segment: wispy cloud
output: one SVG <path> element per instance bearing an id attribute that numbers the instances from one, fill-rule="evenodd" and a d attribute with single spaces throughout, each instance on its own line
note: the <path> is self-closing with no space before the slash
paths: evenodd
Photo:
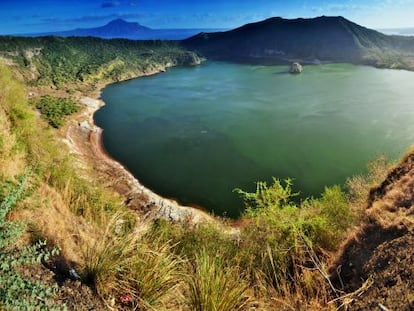
<path id="1" fill-rule="evenodd" d="M 106 8 L 125 7 L 137 7 L 139 2 L 136 0 L 122 0 L 124 1 L 118 0 L 106 0 L 101 3 L 100 7 L 105 9 Z"/>
<path id="2" fill-rule="evenodd" d="M 120 2 L 118 1 L 104 1 L 103 3 L 102 1 L 101 8 L 111 8 L 120 6 Z"/>
<path id="3" fill-rule="evenodd" d="M 366 9 L 366 6 L 358 4 L 355 4 L 351 2 L 347 3 L 345 2 L 341 2 L 343 3 L 334 3 L 326 4 L 318 6 L 305 7 L 305 9 L 317 14 L 341 14 L 355 12 L 360 11 Z"/>

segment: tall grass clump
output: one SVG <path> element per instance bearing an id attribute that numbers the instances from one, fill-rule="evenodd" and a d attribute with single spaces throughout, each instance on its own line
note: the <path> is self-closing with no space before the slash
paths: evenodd
<path id="1" fill-rule="evenodd" d="M 118 302 L 139 310 L 158 310 L 168 304 L 170 300 L 177 300 L 172 294 L 180 284 L 180 273 L 181 261 L 172 253 L 170 244 L 157 241 L 155 237 L 150 241 L 143 238 L 143 234 L 136 229 L 128 232 L 121 232 L 122 216 L 117 215 L 112 218 L 107 227 L 105 234 L 86 249 L 85 254 L 85 267 L 83 273 L 84 279 L 93 284 L 99 294 L 103 299 L 108 300 L 115 298 Z"/>
<path id="2" fill-rule="evenodd" d="M 148 245 L 147 243 L 141 244 L 137 255 L 125 264 L 120 271 L 118 276 L 121 280 L 119 285 L 118 292 L 119 297 L 131 297 L 131 305 L 141 310 L 159 310 L 167 307 L 168 304 L 178 303 L 178 299 L 179 288 L 181 281 L 181 260 L 173 255 L 169 244 L 154 242 Z"/>
<path id="3" fill-rule="evenodd" d="M 248 307 L 249 299 L 247 293 L 249 285 L 243 278 L 240 270 L 235 267 L 229 266 L 224 263 L 220 257 L 212 256 L 204 248 L 196 256 L 194 261 L 190 263 L 189 272 L 186 278 L 186 282 L 188 287 L 186 294 L 186 302 L 190 310 L 199 311 L 227 311 L 244 310 Z"/>
<path id="4" fill-rule="evenodd" d="M 371 188 L 377 186 L 385 179 L 392 164 L 388 158 L 384 156 L 379 156 L 378 158 L 372 161 L 367 164 L 366 173 L 357 175 L 347 179 L 346 184 L 350 197 L 351 201 L 355 204 L 361 205 L 365 205 L 367 201 Z"/>
<path id="5" fill-rule="evenodd" d="M 225 227 L 215 224 L 204 223 L 195 225 L 186 222 L 180 223 L 172 223 L 165 219 L 160 218 L 154 221 L 148 233 L 148 236 L 156 236 L 162 241 L 171 243 L 173 252 L 178 256 L 188 259 L 193 260 L 200 250 L 204 249 L 210 253 L 221 257 L 225 261 L 232 261 L 237 252 L 237 238 L 224 231 Z"/>

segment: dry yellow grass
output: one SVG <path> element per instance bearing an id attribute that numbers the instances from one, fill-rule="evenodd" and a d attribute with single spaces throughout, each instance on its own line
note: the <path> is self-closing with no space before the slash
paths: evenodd
<path id="1" fill-rule="evenodd" d="M 377 187 L 371 190 L 369 203 L 366 212 L 367 217 L 373 222 L 378 223 L 381 227 L 386 228 L 396 227 L 397 228 L 406 228 L 410 230 L 414 230 L 414 219 L 413 215 L 414 207 L 414 147 L 410 147 L 403 159 L 396 165 L 388 171 L 388 174 L 382 183 Z"/>
<path id="2" fill-rule="evenodd" d="M 99 295 L 110 304 L 123 304 L 130 307 L 134 310 L 164 310 L 167 305 L 179 306 L 180 288 L 182 269 L 182 261 L 171 252 L 171 246 L 167 243 L 157 241 L 157 237 L 148 238 L 143 236 L 146 226 L 136 226 L 131 230 L 125 227 L 125 220 L 129 215 L 121 213 L 114 215 L 108 223 L 101 237 L 92 242 L 85 245 L 84 252 L 85 263 L 82 276 L 95 287 Z"/>
<path id="3" fill-rule="evenodd" d="M 16 149 L 16 143 L 17 143 L 15 135 L 12 134 L 10 130 L 10 123 L 0 105 L 0 159 L 1 175 L 3 175 L 3 178 L 12 178 L 14 177 L 23 171 L 25 166 L 24 153 Z"/>
<path id="4" fill-rule="evenodd" d="M 89 244 L 101 237 L 102 233 L 98 227 L 82 218 L 74 215 L 64 201 L 61 194 L 46 184 L 42 184 L 33 194 L 33 195 L 24 202 L 25 208 L 20 209 L 13 215 L 17 219 L 26 220 L 34 235 L 44 237 L 50 244 L 59 248 L 63 256 L 70 262 L 78 264 L 83 264 L 84 260 L 82 252 L 84 245 Z"/>

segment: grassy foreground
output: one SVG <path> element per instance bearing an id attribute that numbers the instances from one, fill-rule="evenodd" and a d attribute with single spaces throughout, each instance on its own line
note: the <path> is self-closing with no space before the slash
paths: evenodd
<path id="1" fill-rule="evenodd" d="M 282 181 L 275 178 L 270 185 L 260 181 L 254 194 L 236 190 L 245 199 L 246 211 L 238 222 L 230 225 L 222 222 L 194 225 L 187 223 L 172 223 L 162 219 L 144 222 L 139 220 L 136 214 L 125 208 L 120 197 L 109 189 L 105 189 L 96 181 L 80 175 L 74 160 L 51 126 L 36 113 L 35 105 L 29 104 L 25 87 L 5 65 L 0 65 L 0 237 L 0 270 L 9 272 L 0 274 L 0 310 L 80 309 L 75 305 L 65 305 L 57 283 L 38 284 L 24 273 L 38 267 L 39 263 L 60 265 L 57 273 L 89 285 L 96 295 L 94 299 L 102 299 L 108 307 L 135 310 L 209 310 L 213 311 L 238 310 L 335 310 L 342 302 L 343 293 L 335 288 L 329 280 L 328 267 L 350 230 L 364 218 L 363 208 L 370 188 L 383 179 L 387 164 L 381 160 L 371 165 L 368 176 L 360 176 L 349 180 L 346 193 L 340 186 L 327 187 L 319 198 L 311 198 L 295 204 L 290 180 Z M 62 87 L 61 82 L 72 81 L 69 74 L 68 78 L 52 82 Z M 39 83 L 52 76 L 46 74 Z"/>

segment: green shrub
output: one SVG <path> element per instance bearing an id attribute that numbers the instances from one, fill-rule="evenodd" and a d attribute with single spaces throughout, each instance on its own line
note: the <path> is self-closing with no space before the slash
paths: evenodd
<path id="1" fill-rule="evenodd" d="M 74 113 L 78 111 L 80 107 L 76 102 L 71 99 L 67 98 L 61 98 L 53 97 L 46 95 L 48 96 L 44 96 L 37 100 L 36 104 L 36 108 L 39 109 L 42 115 L 49 123 L 52 127 L 58 128 L 63 125 L 65 117 Z"/>
<path id="2" fill-rule="evenodd" d="M 245 214 L 247 215 L 254 216 L 258 210 L 264 208 L 268 208 L 272 207 L 278 208 L 282 207 L 290 202 L 292 198 L 298 195 L 298 193 L 292 193 L 292 180 L 287 178 L 284 182 L 285 186 L 283 186 L 283 182 L 278 179 L 274 178 L 272 179 L 272 183 L 269 187 L 266 182 L 260 181 L 256 183 L 256 192 L 252 193 L 249 193 L 237 188 L 234 191 L 242 197 L 244 201 L 245 205 Z"/>
<path id="3" fill-rule="evenodd" d="M 156 70 L 168 64 L 191 64 L 198 58 L 194 53 L 184 50 L 178 42 L 154 40 L 149 41 L 116 39 L 112 40 L 107 40 L 96 38 L 67 38 L 47 37 L 27 38 L 2 36 L 0 40 L 0 53 L 10 58 L 19 65 L 18 69 L 31 85 L 53 85 L 57 88 L 64 88 L 68 86 L 76 88 L 86 88 L 94 83 L 102 81 L 117 81 L 130 78 L 146 71 Z M 25 57 L 26 51 L 41 48 L 42 50 L 31 59 Z M 30 68 L 35 68 L 39 75 L 34 77 Z"/>
<path id="4" fill-rule="evenodd" d="M 18 186 L 13 189 L 3 200 L 0 206 L 0 307 L 3 306 L 7 309 L 16 310 L 56 310 L 61 309 L 53 305 L 52 298 L 58 288 L 54 287 L 46 287 L 40 284 L 28 280 L 18 273 L 17 269 L 19 266 L 32 265 L 38 263 L 46 259 L 56 251 L 48 252 L 43 250 L 46 242 L 39 242 L 34 245 L 25 247 L 19 249 L 13 246 L 23 233 L 24 228 L 21 224 L 13 222 L 7 220 L 7 216 L 22 196 L 28 177 L 27 173 L 21 180 Z"/>
<path id="5" fill-rule="evenodd" d="M 329 234 L 328 241 L 324 241 L 327 243 L 320 243 L 327 249 L 333 248 L 339 244 L 344 234 L 352 225 L 355 219 L 354 214 L 347 199 L 346 194 L 341 190 L 340 186 L 333 186 L 331 187 L 325 187 L 324 191 L 320 199 L 314 199 L 309 201 L 310 207 L 306 207 L 311 210 L 313 209 L 320 214 L 314 217 L 319 218 L 323 226 L 323 230 Z M 314 240 L 319 239 L 315 235 Z M 330 243 L 331 247 L 328 247 Z"/>
<path id="6" fill-rule="evenodd" d="M 352 225 L 353 221 L 351 209 L 341 188 L 336 186 L 326 189 L 321 198 L 317 199 L 308 199 L 299 204 L 294 202 L 292 198 L 296 195 L 291 188 L 292 184 L 289 179 L 283 183 L 275 178 L 270 186 L 265 183 L 259 183 L 255 193 L 247 193 L 241 190 L 236 191 L 242 195 L 246 205 L 246 211 L 243 217 L 247 224 L 241 231 L 241 244 L 236 258 L 240 266 L 249 273 L 253 283 L 258 271 L 262 273 L 261 278 L 266 280 L 267 284 L 280 291 L 284 290 L 289 286 L 299 282 L 304 271 L 303 267 L 308 266 L 314 253 L 323 254 L 318 250 L 332 250 L 336 248 L 347 229 Z"/>

